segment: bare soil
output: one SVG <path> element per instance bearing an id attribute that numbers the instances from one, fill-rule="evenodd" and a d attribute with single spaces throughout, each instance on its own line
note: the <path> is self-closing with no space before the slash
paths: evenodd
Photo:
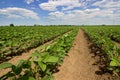
<path id="1" fill-rule="evenodd" d="M 98 61 L 97 58 L 93 58 L 93 56 L 92 58 L 93 54 L 91 54 L 91 50 L 89 48 L 89 42 L 86 38 L 86 35 L 85 35 L 83 30 L 80 29 L 74 41 L 73 46 L 69 52 L 68 51 L 68 56 L 66 56 L 63 63 L 61 67 L 59 67 L 59 71 L 56 73 L 54 73 L 55 80 L 113 80 L 109 77 L 111 77 L 110 74 L 107 73 L 103 74 L 99 74 L 97 73 L 101 70 L 99 70 L 99 66 L 94 64 Z"/>

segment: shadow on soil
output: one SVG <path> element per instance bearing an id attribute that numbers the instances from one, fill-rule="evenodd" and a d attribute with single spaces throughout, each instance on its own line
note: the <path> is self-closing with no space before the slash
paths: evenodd
<path id="1" fill-rule="evenodd" d="M 99 70 L 94 72 L 96 73 L 95 74 L 102 76 L 108 77 L 105 79 L 102 80 L 106 80 L 120 80 L 120 79 L 119 79 L 114 76 L 113 77 L 113 72 L 107 69 L 109 64 L 108 65 L 109 61 L 106 56 L 107 56 L 103 50 L 98 47 L 97 46 L 97 45 L 93 43 L 89 36 L 85 33 L 86 37 L 86 38 L 88 41 L 89 49 L 91 50 L 90 54 L 91 52 L 92 58 L 94 58 L 96 61 L 91 65 L 95 65 L 99 67 Z M 109 75 L 110 76 L 108 76 L 108 75 Z"/>

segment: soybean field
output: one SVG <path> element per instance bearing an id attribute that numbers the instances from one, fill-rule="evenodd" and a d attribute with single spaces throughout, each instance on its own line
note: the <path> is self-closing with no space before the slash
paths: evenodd
<path id="1" fill-rule="evenodd" d="M 0 80 L 120 80 L 120 26 L 28 26 L 17 26 L 11 27 L 5 26 L 7 27 L 0 27 Z"/>

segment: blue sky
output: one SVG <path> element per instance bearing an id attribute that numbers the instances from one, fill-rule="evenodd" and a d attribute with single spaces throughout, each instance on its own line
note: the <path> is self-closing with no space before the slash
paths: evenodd
<path id="1" fill-rule="evenodd" d="M 120 24 L 120 0 L 0 0 L 0 25 L 8 25 L 11 23 L 15 24 L 16 25 L 32 25 L 36 24 L 45 25 L 82 25 L 82 24 L 91 25 L 108 24 L 108 25 L 113 24 Z"/>

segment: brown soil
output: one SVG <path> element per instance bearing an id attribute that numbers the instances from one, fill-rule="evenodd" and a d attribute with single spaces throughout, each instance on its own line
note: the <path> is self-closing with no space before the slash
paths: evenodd
<path id="1" fill-rule="evenodd" d="M 59 67 L 59 72 L 55 73 L 54 74 L 55 80 L 111 80 L 109 76 L 111 75 L 107 74 L 101 75 L 99 74 L 98 76 L 97 72 L 99 72 L 99 66 L 97 65 L 92 65 L 96 63 L 94 62 L 98 62 L 96 61 L 98 60 L 92 57 L 94 55 L 89 52 L 91 52 L 89 48 L 88 42 L 84 33 L 83 30 L 80 29 L 75 39 L 73 46 L 69 52 L 68 51 L 68 56 L 66 56 L 63 63 L 61 67 Z"/>

